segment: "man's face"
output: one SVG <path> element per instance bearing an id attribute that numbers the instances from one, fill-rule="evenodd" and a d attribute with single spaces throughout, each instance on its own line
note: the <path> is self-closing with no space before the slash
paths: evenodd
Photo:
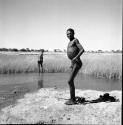
<path id="1" fill-rule="evenodd" d="M 67 34 L 68 39 L 72 40 L 70 39 L 74 38 L 74 34 L 70 31 L 68 29 Z"/>

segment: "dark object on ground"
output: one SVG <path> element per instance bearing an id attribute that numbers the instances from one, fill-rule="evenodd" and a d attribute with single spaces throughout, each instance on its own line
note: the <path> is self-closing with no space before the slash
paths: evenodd
<path id="1" fill-rule="evenodd" d="M 94 100 L 91 101 L 91 103 L 105 102 L 108 102 L 106 101 L 111 102 L 116 102 L 120 100 L 116 99 L 116 97 L 110 96 L 109 93 L 105 93 L 104 95 L 100 95 L 100 97 L 98 99 Z"/>
<path id="2" fill-rule="evenodd" d="M 83 104 L 89 101 L 85 100 L 85 98 L 83 97 L 76 97 L 76 100 L 77 104 L 82 104 L 83 102 Z"/>
<path id="3" fill-rule="evenodd" d="M 76 100 L 75 102 L 71 102 L 69 99 L 65 104 L 69 105 L 80 104 L 85 104 L 92 103 L 105 102 L 116 102 L 120 100 L 115 98 L 117 97 L 110 96 L 109 93 L 105 93 L 104 95 L 100 95 L 99 98 L 98 98 L 94 100 L 87 100 L 83 97 L 78 97 L 77 95 Z"/>

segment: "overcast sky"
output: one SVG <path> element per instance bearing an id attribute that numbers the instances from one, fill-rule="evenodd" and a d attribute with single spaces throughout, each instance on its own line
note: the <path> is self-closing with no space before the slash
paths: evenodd
<path id="1" fill-rule="evenodd" d="M 40 49 L 44 48 L 49 50 L 58 49 L 62 50 L 67 48 L 67 45 L 69 41 L 66 36 L 66 30 L 71 27 L 71 28 L 75 29 L 75 37 L 79 39 L 80 42 L 86 50 L 113 50 L 122 49 L 122 0 L 0 0 L 0 48 L 15 48 L 22 49 L 20 48 Z"/>

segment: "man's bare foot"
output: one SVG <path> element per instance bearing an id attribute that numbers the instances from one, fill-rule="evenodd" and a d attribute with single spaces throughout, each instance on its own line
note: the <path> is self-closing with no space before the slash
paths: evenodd
<path id="1" fill-rule="evenodd" d="M 77 104 L 75 100 L 71 99 L 70 99 L 64 103 L 67 105 L 73 105 Z"/>

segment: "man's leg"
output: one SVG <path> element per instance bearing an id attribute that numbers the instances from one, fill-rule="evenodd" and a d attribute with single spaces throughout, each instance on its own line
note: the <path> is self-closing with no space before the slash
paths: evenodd
<path id="1" fill-rule="evenodd" d="M 39 74 L 40 72 L 40 63 L 38 63 L 38 64 Z"/>
<path id="2" fill-rule="evenodd" d="M 66 104 L 70 105 L 68 104 L 74 103 L 75 99 L 75 92 L 74 79 L 76 76 L 78 72 L 81 67 L 80 67 L 76 64 L 74 64 L 74 65 L 71 72 L 70 77 L 68 81 L 68 83 L 70 90 L 70 100 L 74 102 L 68 102 L 70 101 L 66 102 Z"/>
<path id="3" fill-rule="evenodd" d="M 42 74 L 43 72 L 43 62 L 41 62 Z"/>

